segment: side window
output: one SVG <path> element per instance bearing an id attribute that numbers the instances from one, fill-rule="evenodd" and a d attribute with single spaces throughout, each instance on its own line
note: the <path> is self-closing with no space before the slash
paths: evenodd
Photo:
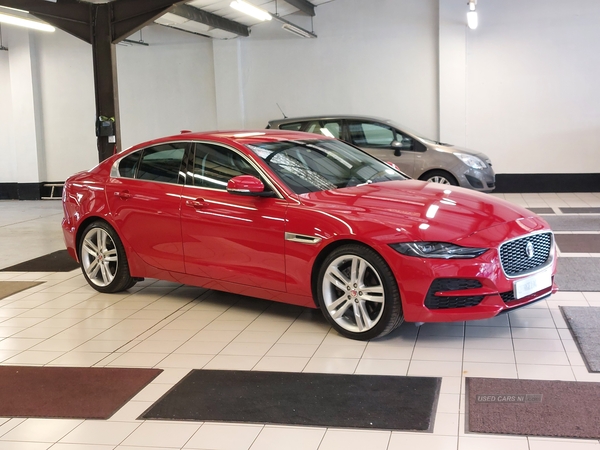
<path id="1" fill-rule="evenodd" d="M 322 128 L 321 129 L 321 134 L 338 139 L 340 138 L 341 128 L 340 122 L 336 121 L 330 121 L 324 123 Z"/>
<path id="2" fill-rule="evenodd" d="M 390 147 L 395 138 L 394 131 L 389 127 L 381 124 L 362 122 L 349 122 L 349 130 L 352 141 L 355 145 L 365 147 Z"/>
<path id="3" fill-rule="evenodd" d="M 329 137 L 338 138 L 340 137 L 340 131 L 341 127 L 339 122 L 335 121 L 309 121 L 304 131 L 306 132 L 324 135 Z"/>
<path id="4" fill-rule="evenodd" d="M 171 144 L 164 144 L 144 149 L 142 155 L 137 172 L 136 178 L 139 179 L 171 183 L 179 183 L 183 182 L 180 170 L 182 161 L 185 151 L 186 143 L 175 143 Z"/>
<path id="5" fill-rule="evenodd" d="M 300 131 L 300 130 L 302 127 L 303 123 L 301 122 L 296 122 L 298 123 L 293 123 L 283 124 L 279 126 L 279 129 L 293 131 Z"/>
<path id="6" fill-rule="evenodd" d="M 396 141 L 400 143 L 400 148 L 406 150 L 414 150 L 413 145 L 413 139 L 407 135 L 402 134 L 402 133 L 397 130 L 396 131 Z"/>
<path id="7" fill-rule="evenodd" d="M 218 145 L 198 143 L 195 146 L 195 152 L 193 174 L 193 185 L 215 189 L 226 190 L 227 183 L 231 178 L 241 175 L 252 175 L 260 178 L 259 174 L 254 167 L 239 154 L 227 148 Z"/>
<path id="8" fill-rule="evenodd" d="M 135 178 L 135 176 L 142 151 L 137 151 L 127 156 L 120 161 L 118 169 L 120 177 L 131 178 Z"/>

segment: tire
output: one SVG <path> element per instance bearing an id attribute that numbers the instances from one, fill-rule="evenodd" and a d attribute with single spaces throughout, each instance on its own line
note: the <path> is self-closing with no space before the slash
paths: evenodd
<path id="1" fill-rule="evenodd" d="M 425 175 L 421 176 L 420 180 L 442 184 L 449 185 L 458 186 L 458 182 L 454 176 L 447 172 L 442 170 L 435 170 L 425 174 Z"/>
<path id="2" fill-rule="evenodd" d="M 96 221 L 85 227 L 79 246 L 79 257 L 83 274 L 92 288 L 103 293 L 113 293 L 123 291 L 134 286 L 137 280 L 130 276 L 128 263 L 123 245 L 115 230 L 104 221 Z"/>
<path id="3" fill-rule="evenodd" d="M 403 320 L 399 290 L 392 271 L 380 255 L 370 248 L 357 244 L 349 244 L 337 248 L 326 257 L 319 271 L 317 283 L 317 294 L 320 307 L 324 315 L 336 331 L 349 338 L 360 340 L 368 340 L 383 336 L 389 333 L 401 324 Z"/>

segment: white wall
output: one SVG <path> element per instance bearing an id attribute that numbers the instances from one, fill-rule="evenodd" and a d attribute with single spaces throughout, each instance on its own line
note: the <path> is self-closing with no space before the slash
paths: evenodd
<path id="1" fill-rule="evenodd" d="M 35 83 L 41 99 L 40 105 L 42 122 L 41 136 L 45 152 L 45 168 L 46 176 L 39 181 L 60 181 L 74 173 L 91 168 L 98 163 L 98 154 L 94 128 L 95 104 L 91 46 L 84 42 L 58 29 L 55 33 L 34 33 L 36 45 L 34 57 L 37 62 L 38 72 Z"/>
<path id="2" fill-rule="evenodd" d="M 154 138 L 179 133 L 182 129 L 199 130 L 216 129 L 215 85 L 212 42 L 210 39 L 178 31 L 161 26 L 155 25 L 143 29 L 142 39 L 150 46 L 130 45 L 117 45 L 118 84 L 120 105 L 121 135 L 123 148 Z M 140 36 L 138 32 L 130 38 L 137 41 Z"/>
<path id="3" fill-rule="evenodd" d="M 288 116 L 341 113 L 374 115 L 391 118 L 426 135 L 480 150 L 491 156 L 497 173 L 579 173 L 600 172 L 600 56 L 600 1 L 565 2 L 557 0 L 479 0 L 480 28 L 472 32 L 465 27 L 467 5 L 465 0 L 336 0 L 317 7 L 314 27 L 317 39 L 301 39 L 281 30 L 278 22 L 254 26 L 250 37 L 229 41 L 217 41 L 157 26 L 146 27 L 143 36 L 150 46 L 117 46 L 122 147 L 187 128 L 197 130 L 240 127 L 263 128 L 268 120 L 281 117 L 277 102 Z M 0 54 L 0 182 L 60 181 L 76 171 L 87 169 L 97 162 L 91 53 L 90 46 L 60 31 L 53 34 L 29 33 L 27 38 L 5 26 L 2 33 L 12 48 Z M 23 101 L 35 107 L 26 124 L 36 137 L 17 137 Z M 27 157 L 38 160 L 37 171 L 23 165 L 22 145 L 29 138 Z M 29 66 L 29 88 L 24 90 L 17 65 Z M 288 18 L 308 27 L 306 20 L 292 15 Z"/>
<path id="4" fill-rule="evenodd" d="M 0 182 L 12 181 L 16 181 L 15 153 L 12 132 L 12 120 L 13 114 L 12 109 L 11 88 L 9 64 L 9 54 L 5 51 L 0 51 L 0 158 L 4 161 L 0 166 Z"/>
<path id="5" fill-rule="evenodd" d="M 437 23 L 438 11 L 437 0 L 336 0 L 318 7 L 314 23 L 317 39 L 303 39 L 281 30 L 281 24 L 274 21 L 254 27 L 250 38 L 242 40 L 243 84 L 246 126 L 264 128 L 268 120 L 282 117 L 276 103 L 290 116 L 317 114 L 358 114 L 375 115 L 393 119 L 428 136 L 438 137 Z"/>
<path id="6" fill-rule="evenodd" d="M 596 0 L 561 1 L 557 0 L 481 0 L 478 5 L 480 25 L 476 31 L 468 33 L 466 62 L 467 109 L 466 126 L 466 144 L 489 154 L 498 173 L 600 173 L 600 3 Z"/>

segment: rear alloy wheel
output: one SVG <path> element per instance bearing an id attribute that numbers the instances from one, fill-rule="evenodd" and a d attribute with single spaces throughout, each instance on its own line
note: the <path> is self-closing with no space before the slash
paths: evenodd
<path id="1" fill-rule="evenodd" d="M 441 170 L 437 170 L 430 172 L 421 178 L 421 180 L 447 185 L 451 185 L 458 186 L 458 182 L 457 182 L 456 178 L 449 173 Z"/>
<path id="2" fill-rule="evenodd" d="M 325 317 L 340 334 L 353 339 L 368 340 L 388 334 L 402 322 L 401 305 L 397 284 L 390 269 L 381 256 L 371 249 L 361 245 L 349 244 L 334 250 L 325 260 L 320 269 L 317 288 L 320 306 Z"/>
<path id="3" fill-rule="evenodd" d="M 133 286 L 136 280 L 130 276 L 126 255 L 122 244 L 116 232 L 106 222 L 98 221 L 91 224 L 84 230 L 79 249 L 79 255 L 84 276 L 90 285 L 95 289 L 104 293 L 111 293 L 125 290 Z"/>

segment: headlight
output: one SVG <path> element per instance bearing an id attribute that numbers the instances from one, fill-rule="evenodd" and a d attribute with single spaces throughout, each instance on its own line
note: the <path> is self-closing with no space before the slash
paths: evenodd
<path id="1" fill-rule="evenodd" d="M 476 248 L 464 247 L 449 243 L 439 242 L 411 242 L 407 243 L 390 244 L 391 247 L 400 253 L 405 255 L 426 258 L 451 259 L 465 259 L 474 258 L 486 252 L 488 248 Z"/>
<path id="2" fill-rule="evenodd" d="M 464 163 L 468 166 L 475 169 L 484 169 L 486 168 L 486 164 L 479 158 L 475 156 L 471 155 L 463 154 L 459 153 L 455 153 L 453 154 L 457 157 Z"/>

